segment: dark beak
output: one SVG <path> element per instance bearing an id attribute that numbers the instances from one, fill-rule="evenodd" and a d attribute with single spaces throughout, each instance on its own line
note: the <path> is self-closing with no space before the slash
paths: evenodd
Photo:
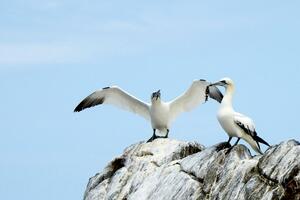
<path id="1" fill-rule="evenodd" d="M 160 91 L 159 89 L 156 93 L 156 101 L 160 96 Z"/>
<path id="2" fill-rule="evenodd" d="M 217 82 L 213 83 L 210 83 L 212 84 L 208 85 L 208 87 L 213 86 L 223 86 L 222 82 Z"/>

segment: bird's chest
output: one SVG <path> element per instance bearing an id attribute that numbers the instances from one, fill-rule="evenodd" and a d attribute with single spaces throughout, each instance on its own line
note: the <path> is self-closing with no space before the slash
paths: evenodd
<path id="1" fill-rule="evenodd" d="M 152 127 L 155 128 L 167 128 L 169 116 L 168 118 L 169 110 L 169 109 L 166 105 L 160 104 L 161 105 L 156 105 L 152 106 L 150 111 Z"/>
<path id="2" fill-rule="evenodd" d="M 234 134 L 236 131 L 236 125 L 234 123 L 234 119 L 232 113 L 225 110 L 220 110 L 217 115 L 217 118 L 220 124 L 225 131 L 229 134 Z"/>

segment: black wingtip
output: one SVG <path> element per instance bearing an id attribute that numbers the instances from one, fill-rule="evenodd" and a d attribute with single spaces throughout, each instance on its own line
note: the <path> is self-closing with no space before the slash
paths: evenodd
<path id="1" fill-rule="evenodd" d="M 89 108 L 100 104 L 104 104 L 103 103 L 105 99 L 104 97 L 102 98 L 96 99 L 92 101 L 91 101 L 89 97 L 87 97 L 87 98 L 83 100 L 83 101 L 78 104 L 78 105 L 74 110 L 74 112 L 79 112 L 87 108 Z"/>
<path id="2" fill-rule="evenodd" d="M 75 108 L 73 112 L 80 112 L 82 110 L 80 110 L 76 108 Z"/>
<path id="3" fill-rule="evenodd" d="M 86 100 L 88 99 L 85 99 L 79 103 L 74 110 L 74 112 L 79 112 L 86 108 L 86 105 L 88 101 Z"/>
<path id="4" fill-rule="evenodd" d="M 83 110 L 83 106 L 82 101 L 81 103 L 77 105 L 77 106 L 74 110 L 74 112 L 79 112 Z"/>

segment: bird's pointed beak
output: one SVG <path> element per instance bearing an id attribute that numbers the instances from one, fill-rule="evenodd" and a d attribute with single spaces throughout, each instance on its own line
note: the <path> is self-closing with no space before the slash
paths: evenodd
<path id="1" fill-rule="evenodd" d="M 152 97 L 153 101 L 155 99 L 156 101 L 159 97 L 160 99 L 161 93 L 160 95 L 160 90 L 157 91 L 152 93 L 151 99 Z"/>
<path id="2" fill-rule="evenodd" d="M 220 81 L 218 82 L 212 83 L 209 85 L 208 86 L 208 87 L 213 86 L 222 86 L 223 85 Z"/>
<path id="3" fill-rule="evenodd" d="M 159 97 L 160 99 L 160 88 L 156 93 L 156 101 Z"/>

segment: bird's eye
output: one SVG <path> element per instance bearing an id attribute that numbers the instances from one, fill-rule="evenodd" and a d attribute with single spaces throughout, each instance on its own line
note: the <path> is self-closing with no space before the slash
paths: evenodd
<path id="1" fill-rule="evenodd" d="M 220 81 L 225 84 L 226 84 L 228 83 L 224 80 Z"/>

